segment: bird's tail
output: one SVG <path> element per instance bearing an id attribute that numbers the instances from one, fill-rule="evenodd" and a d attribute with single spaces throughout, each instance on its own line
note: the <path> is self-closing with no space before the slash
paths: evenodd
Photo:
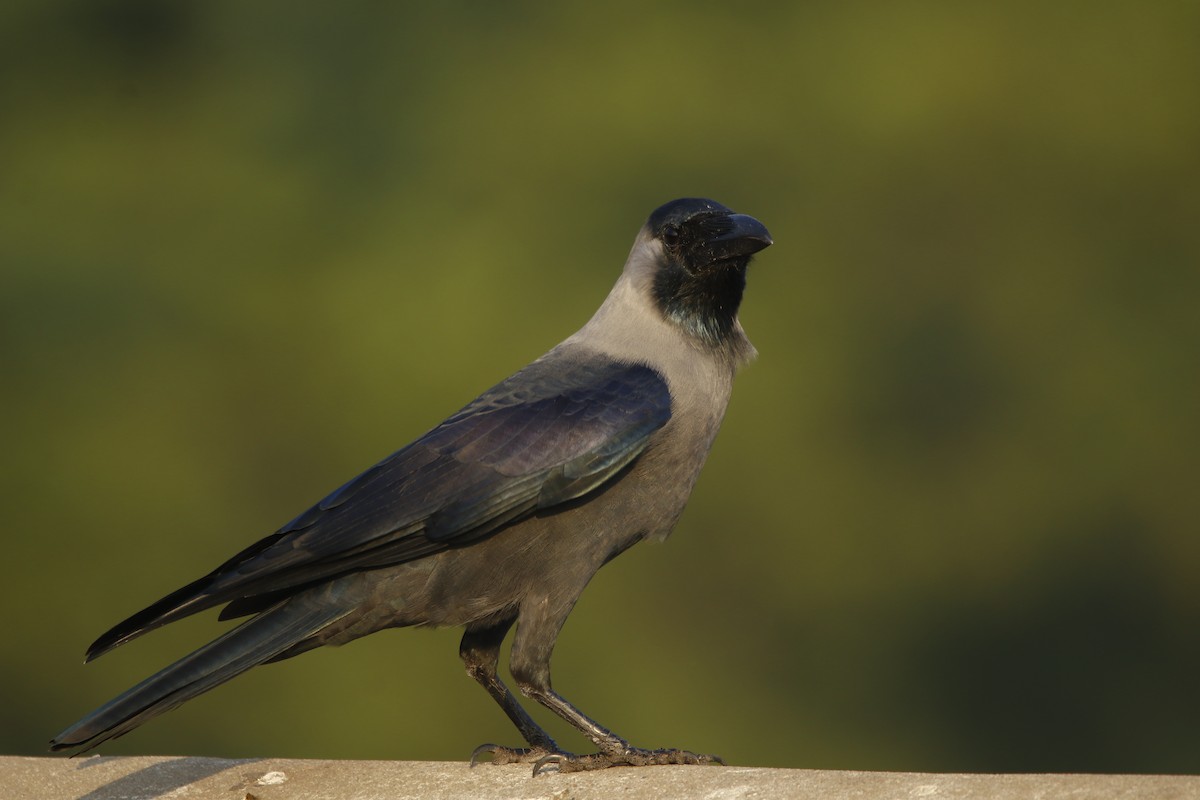
<path id="1" fill-rule="evenodd" d="M 55 736 L 50 742 L 52 750 L 81 748 L 78 752 L 89 750 L 106 741 L 120 736 L 163 713 L 259 664 L 272 660 L 352 612 L 354 607 L 330 607 L 327 597 L 306 593 L 285 600 L 255 616 L 217 639 L 158 672 L 84 717 Z"/>

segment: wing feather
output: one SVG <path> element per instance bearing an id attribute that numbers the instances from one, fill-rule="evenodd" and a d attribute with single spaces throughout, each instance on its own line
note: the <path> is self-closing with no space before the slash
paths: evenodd
<path id="1" fill-rule="evenodd" d="M 536 511 L 548 510 L 596 490 L 636 459 L 671 416 L 671 397 L 664 377 L 646 365 L 616 363 L 601 358 L 579 359 L 554 351 L 484 394 L 413 443 L 350 480 L 270 536 L 243 551 L 204 578 L 168 596 L 110 630 L 89 649 L 89 659 L 147 631 L 197 611 L 232 601 L 224 616 L 258 610 L 291 591 L 353 571 L 397 564 L 472 543 Z"/>

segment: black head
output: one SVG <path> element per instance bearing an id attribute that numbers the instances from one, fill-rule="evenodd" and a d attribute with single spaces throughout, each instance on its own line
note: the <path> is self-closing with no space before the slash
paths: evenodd
<path id="1" fill-rule="evenodd" d="M 661 244 L 661 261 L 655 273 L 653 289 L 655 300 L 662 312 L 694 335 L 712 345 L 723 345 L 736 330 L 738 310 L 745 286 L 747 268 L 753 254 L 773 244 L 767 229 L 754 218 L 740 214 L 714 201 L 700 198 L 684 198 L 667 203 L 652 213 L 647 223 L 650 235 Z"/>

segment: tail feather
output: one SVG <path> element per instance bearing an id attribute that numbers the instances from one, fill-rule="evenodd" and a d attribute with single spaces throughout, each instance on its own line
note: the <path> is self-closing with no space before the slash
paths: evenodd
<path id="1" fill-rule="evenodd" d="M 210 596 L 204 592 L 214 579 L 210 575 L 193 582 L 170 594 L 118 624 L 103 634 L 89 646 L 85 656 L 85 662 L 89 662 L 120 645 L 169 623 L 219 604 L 224 598 Z"/>
<path id="2" fill-rule="evenodd" d="M 161 670 L 89 714 L 51 739 L 51 750 L 82 748 L 79 752 L 90 750 L 103 742 L 120 736 L 163 713 L 259 664 L 273 660 L 292 647 L 353 612 L 353 608 L 330 606 L 327 596 L 323 593 L 292 597 L 250 619 L 208 644 Z"/>

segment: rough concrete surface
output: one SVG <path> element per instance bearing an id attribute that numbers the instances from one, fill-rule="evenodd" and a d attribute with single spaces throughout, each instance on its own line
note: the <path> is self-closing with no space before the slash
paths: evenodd
<path id="1" fill-rule="evenodd" d="M 1031 798 L 1042 800 L 1101 798 L 1161 800 L 1200 798 L 1200 777 L 1108 775 L 999 775 L 858 772 L 759 768 L 670 766 L 643 768 L 616 768 L 590 773 L 530 775 L 529 766 L 482 764 L 472 769 L 460 762 L 329 761 L 270 759 L 234 760 L 192 757 L 92 757 L 80 758 L 0 757 L 0 798 L 6 800 L 147 800 L 151 798 L 215 798 L 219 800 L 383 800 L 443 800 L 503 798 L 507 800 L 558 800 L 692 798 L 708 800 L 734 800 L 738 798 L 816 798 L 870 800 L 909 798 L 1005 800 Z"/>

